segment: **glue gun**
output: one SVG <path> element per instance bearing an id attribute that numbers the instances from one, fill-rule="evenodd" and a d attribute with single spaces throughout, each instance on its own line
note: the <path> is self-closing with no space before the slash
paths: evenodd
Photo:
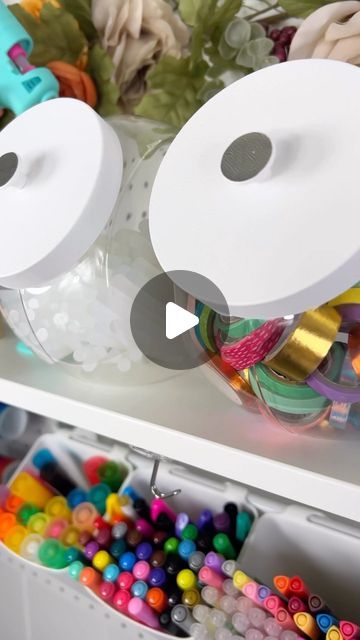
<path id="1" fill-rule="evenodd" d="M 29 63 L 28 58 L 33 48 L 33 43 L 32 39 L 4 3 L 0 0 L 0 108 L 6 108 L 18 115 L 35 105 L 50 99 L 58 97 L 59 93 L 59 85 L 53 74 L 47 68 L 36 68 Z"/>

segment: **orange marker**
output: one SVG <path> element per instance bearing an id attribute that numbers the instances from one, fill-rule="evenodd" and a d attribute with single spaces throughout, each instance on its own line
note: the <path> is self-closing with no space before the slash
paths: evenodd
<path id="1" fill-rule="evenodd" d="M 289 598 L 291 596 L 290 579 L 286 576 L 285 576 L 280 575 L 275 577 L 273 581 L 275 587 L 285 598 Z"/>
<path id="2" fill-rule="evenodd" d="M 327 632 L 326 636 L 326 640 L 344 640 L 344 638 L 339 628 L 335 626 L 332 626 Z"/>
<path id="3" fill-rule="evenodd" d="M 21 507 L 24 503 L 23 499 L 13 494 L 9 493 L 9 494 L 5 502 L 5 509 L 7 512 L 16 514 Z"/>
<path id="4" fill-rule="evenodd" d="M 85 567 L 81 572 L 79 577 L 79 581 L 86 587 L 96 591 L 100 585 L 102 581 L 102 577 L 96 570 L 91 567 Z"/>
<path id="5" fill-rule="evenodd" d="M 163 613 L 166 609 L 168 605 L 168 597 L 162 589 L 158 588 L 151 588 L 147 593 L 146 597 L 146 601 L 151 607 L 153 609 L 159 614 Z"/>
<path id="6" fill-rule="evenodd" d="M 17 523 L 16 517 L 15 514 L 4 512 L 6 513 L 0 514 L 0 540 L 4 540 L 5 537 L 10 529 L 14 527 Z"/>
<path id="7" fill-rule="evenodd" d="M 72 521 L 74 526 L 80 531 L 84 531 L 93 532 L 94 528 L 94 522 L 99 514 L 94 505 L 88 502 L 84 502 L 75 507 L 72 513 Z"/>
<path id="8" fill-rule="evenodd" d="M 309 613 L 299 612 L 294 615 L 294 621 L 296 625 L 300 631 L 309 637 L 313 640 L 317 640 L 321 633 L 319 628 L 314 617 Z M 332 640 L 336 640 L 334 637 Z"/>
<path id="9" fill-rule="evenodd" d="M 20 525 L 16 525 L 10 529 L 5 536 L 4 540 L 4 544 L 15 553 L 19 555 L 21 545 L 24 540 L 28 535 L 28 530 L 24 527 Z"/>

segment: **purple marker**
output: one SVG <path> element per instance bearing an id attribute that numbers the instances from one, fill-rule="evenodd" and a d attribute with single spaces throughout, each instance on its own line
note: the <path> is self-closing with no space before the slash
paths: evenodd
<path id="1" fill-rule="evenodd" d="M 92 540 L 93 541 L 88 542 L 85 547 L 84 552 L 85 557 L 89 560 L 92 560 L 98 551 L 100 551 L 100 546 L 96 541 Z"/>
<path id="2" fill-rule="evenodd" d="M 211 511 L 206 509 L 201 512 L 201 513 L 197 523 L 197 528 L 198 526 L 199 531 L 201 531 L 205 528 L 209 528 L 213 526 L 213 515 Z"/>
<path id="3" fill-rule="evenodd" d="M 230 531 L 231 525 L 231 521 L 230 517 L 225 511 L 214 516 L 214 521 L 213 519 L 214 526 L 216 531 L 220 533 L 227 533 Z"/>
<path id="4" fill-rule="evenodd" d="M 179 513 L 176 518 L 175 525 L 175 532 L 177 537 L 180 538 L 183 530 L 188 525 L 190 521 L 189 516 L 185 513 Z"/>
<path id="5" fill-rule="evenodd" d="M 272 595 L 272 592 L 270 588 L 264 585 L 260 585 L 257 590 L 257 596 L 259 601 L 262 602 L 268 597 Z"/>
<path id="6" fill-rule="evenodd" d="M 154 550 L 151 544 L 147 542 L 146 542 L 139 544 L 136 548 L 135 553 L 137 557 L 139 560 L 148 561 L 151 557 L 154 551 Z"/>
<path id="7" fill-rule="evenodd" d="M 150 583 L 152 587 L 162 587 L 166 582 L 166 574 L 163 568 L 155 568 L 150 571 L 149 579 L 149 583 Z"/>
<path id="8" fill-rule="evenodd" d="M 220 554 L 219 554 L 212 551 L 205 556 L 205 566 L 210 568 L 220 575 L 223 575 L 222 568 L 223 563 L 225 562 L 225 558 Z"/>

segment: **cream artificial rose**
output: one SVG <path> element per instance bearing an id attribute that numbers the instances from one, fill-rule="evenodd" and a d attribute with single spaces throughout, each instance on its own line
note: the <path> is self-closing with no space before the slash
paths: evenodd
<path id="1" fill-rule="evenodd" d="M 189 31 L 187 27 L 164 0 L 92 0 L 92 16 L 94 24 L 99 33 L 104 47 L 110 55 L 115 66 L 114 80 L 120 89 L 122 99 L 128 110 L 141 98 L 146 88 L 145 77 L 147 71 L 160 57 L 167 54 L 180 57 L 186 48 L 189 40 Z"/>
<path id="2" fill-rule="evenodd" d="M 308 17 L 299 28 L 292 42 L 289 53 L 289 60 L 312 58 L 326 58 L 343 61 L 355 64 L 360 64 L 360 1 L 344 0 L 320 8 Z"/>

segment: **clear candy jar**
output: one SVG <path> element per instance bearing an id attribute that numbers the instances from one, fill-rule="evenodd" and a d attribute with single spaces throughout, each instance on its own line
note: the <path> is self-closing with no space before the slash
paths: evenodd
<path id="1" fill-rule="evenodd" d="M 0 272 L 0 306 L 5 319 L 16 335 L 41 358 L 52 363 L 61 361 L 70 371 L 108 384 L 152 382 L 169 376 L 169 371 L 150 363 L 139 350 L 133 339 L 130 327 L 130 312 L 133 300 L 142 286 L 161 271 L 150 242 L 148 227 L 148 207 L 152 183 L 173 134 L 169 128 L 149 121 L 127 117 L 111 117 L 107 124 L 85 105 L 77 101 L 62 99 L 42 104 L 19 117 L 2 132 L 0 138 L 0 210 L 6 214 L 2 222 Z"/>

